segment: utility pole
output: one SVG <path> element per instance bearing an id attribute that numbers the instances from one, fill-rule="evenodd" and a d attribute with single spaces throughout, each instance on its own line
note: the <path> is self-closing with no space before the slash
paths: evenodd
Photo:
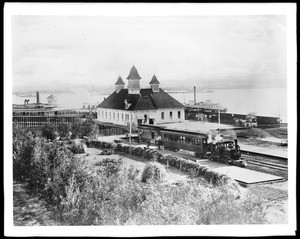
<path id="1" fill-rule="evenodd" d="M 132 120 L 132 115 L 130 115 L 130 119 L 129 122 L 130 120 L 129 131 L 129 141 L 130 149 L 129 150 L 131 156 L 131 132 L 132 122 L 131 118 Z"/>
<path id="2" fill-rule="evenodd" d="M 220 126 L 220 104 L 218 102 L 218 123 Z"/>

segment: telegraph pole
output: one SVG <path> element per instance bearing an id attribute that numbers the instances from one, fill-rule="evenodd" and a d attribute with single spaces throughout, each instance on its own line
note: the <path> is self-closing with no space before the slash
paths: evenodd
<path id="1" fill-rule="evenodd" d="M 220 104 L 218 102 L 218 123 L 220 126 Z"/>
<path id="2" fill-rule="evenodd" d="M 129 141 L 130 149 L 129 150 L 131 156 L 131 132 L 132 122 L 131 118 L 132 120 L 132 115 L 130 115 L 130 119 L 129 122 L 130 120 L 129 131 Z"/>

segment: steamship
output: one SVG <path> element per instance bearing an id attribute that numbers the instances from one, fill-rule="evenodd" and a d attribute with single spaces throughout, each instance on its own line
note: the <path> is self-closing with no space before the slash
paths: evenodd
<path id="1" fill-rule="evenodd" d="M 196 102 L 196 87 L 194 87 L 194 101 L 190 102 L 189 104 L 185 104 L 185 115 L 187 120 L 197 120 L 215 122 L 221 121 L 219 123 L 236 125 L 236 121 L 245 121 L 247 122 L 250 117 L 252 122 L 255 122 L 256 127 L 264 128 L 273 127 L 280 127 L 281 121 L 280 117 L 264 116 L 249 114 L 231 113 L 227 112 L 227 108 L 223 107 L 218 103 L 214 103 L 208 99 L 206 102 Z"/>
<path id="2" fill-rule="evenodd" d="M 73 123 L 76 118 L 81 117 L 81 114 L 75 112 L 71 112 L 63 110 L 59 110 L 55 104 L 47 103 L 40 103 L 40 97 L 39 92 L 36 92 L 36 103 L 29 103 L 29 100 L 25 99 L 23 104 L 12 104 L 13 121 L 13 125 L 19 125 L 22 127 L 29 128 L 33 130 L 39 129 L 48 123 L 53 123 L 55 127 L 62 122 L 69 123 Z"/>

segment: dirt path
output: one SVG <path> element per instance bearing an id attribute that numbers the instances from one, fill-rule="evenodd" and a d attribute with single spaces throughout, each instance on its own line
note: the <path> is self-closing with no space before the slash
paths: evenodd
<path id="1" fill-rule="evenodd" d="M 14 226 L 56 226 L 60 224 L 51 219 L 52 212 L 48 211 L 46 207 L 44 202 L 37 197 L 32 195 L 29 195 L 26 191 L 24 185 L 16 182 L 14 182 L 13 189 L 13 212 Z"/>

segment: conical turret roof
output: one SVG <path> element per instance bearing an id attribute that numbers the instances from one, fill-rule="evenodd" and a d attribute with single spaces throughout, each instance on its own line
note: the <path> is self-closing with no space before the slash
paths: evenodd
<path id="1" fill-rule="evenodd" d="M 129 80 L 130 79 L 141 79 L 141 77 L 139 75 L 137 70 L 135 66 L 133 65 L 127 78 L 125 78 Z"/>
<path id="2" fill-rule="evenodd" d="M 125 85 L 125 84 L 120 76 L 119 77 L 116 83 L 114 84 L 117 85 Z"/>
<path id="3" fill-rule="evenodd" d="M 160 82 L 158 81 L 156 76 L 154 74 L 150 82 L 148 83 L 151 84 L 160 84 Z"/>

